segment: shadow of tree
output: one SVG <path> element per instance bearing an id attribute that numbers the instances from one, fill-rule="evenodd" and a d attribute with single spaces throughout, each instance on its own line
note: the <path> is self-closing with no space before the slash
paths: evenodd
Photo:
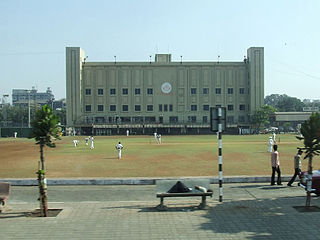
<path id="1" fill-rule="evenodd" d="M 317 212 L 312 212 L 302 213 L 295 210 L 293 206 L 304 206 L 305 197 L 281 197 L 279 198 L 275 198 L 248 200 L 228 201 L 220 203 L 208 210 L 204 217 L 208 219 L 208 221 L 201 225 L 200 229 L 205 230 L 210 230 L 215 233 L 241 235 L 245 239 L 251 239 L 255 240 L 266 239 L 301 239 L 301 231 L 303 231 L 303 236 L 308 236 L 308 232 L 314 234 L 316 229 L 320 234 L 319 225 L 320 214 Z M 309 221 L 303 221 L 306 217 Z M 312 239 L 317 238 L 313 234 Z"/>

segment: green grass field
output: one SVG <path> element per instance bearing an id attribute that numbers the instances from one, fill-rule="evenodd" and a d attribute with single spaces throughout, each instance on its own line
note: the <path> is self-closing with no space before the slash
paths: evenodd
<path id="1" fill-rule="evenodd" d="M 61 141 L 56 141 L 57 147 L 53 149 L 46 148 L 45 153 L 47 176 L 52 178 L 65 177 L 159 177 L 192 176 L 218 176 L 218 141 L 215 135 L 200 135 L 195 136 L 162 136 L 162 144 L 157 144 L 153 136 L 95 136 L 95 149 L 91 150 L 84 143 L 84 136 L 70 137 L 63 137 Z M 270 160 L 270 153 L 267 153 L 267 143 L 269 135 L 261 135 L 239 136 L 223 135 L 223 176 L 248 175 L 270 175 L 271 171 Z M 21 177 L 34 177 L 38 165 L 39 155 L 39 146 L 35 145 L 33 140 L 25 139 L 1 138 L 0 143 L 0 178 Z M 296 153 L 298 147 L 302 147 L 302 142 L 298 141 L 294 135 L 283 135 L 277 135 L 278 141 L 282 174 L 293 174 L 293 157 Z M 117 159 L 117 151 L 114 147 L 120 140 L 124 147 L 121 161 Z M 314 169 L 320 168 L 318 156 L 314 160 Z M 75 149 L 72 140 L 77 138 L 80 142 L 79 146 Z M 307 161 L 303 160 L 303 170 L 307 169 Z"/>

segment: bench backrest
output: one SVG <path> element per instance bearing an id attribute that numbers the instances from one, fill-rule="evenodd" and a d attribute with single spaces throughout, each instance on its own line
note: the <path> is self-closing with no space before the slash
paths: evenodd
<path id="1" fill-rule="evenodd" d="M 203 187 L 207 189 L 210 189 L 210 180 L 208 179 L 177 179 L 175 180 L 156 180 L 156 192 L 159 193 L 164 193 L 171 189 L 172 185 L 173 187 L 177 182 L 178 181 L 182 182 L 186 187 L 191 188 L 192 188 L 192 192 L 200 192 L 194 188 L 197 185 Z"/>
<path id="2" fill-rule="evenodd" d="M 3 198 L 8 198 L 8 197 L 10 193 L 10 183 L 2 182 L 0 182 L 0 197 Z"/>

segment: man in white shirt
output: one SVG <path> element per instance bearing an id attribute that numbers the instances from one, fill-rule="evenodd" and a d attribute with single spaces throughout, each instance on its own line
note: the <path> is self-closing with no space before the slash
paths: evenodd
<path id="1" fill-rule="evenodd" d="M 276 142 L 276 134 L 277 133 L 273 132 L 273 140 L 275 144 Z"/>
<path id="2" fill-rule="evenodd" d="M 296 178 L 301 172 L 301 156 L 303 152 L 301 149 L 299 149 L 297 154 L 295 155 L 294 160 L 294 167 L 295 171 L 293 176 L 289 182 L 288 182 L 287 186 L 290 186 L 291 187 L 293 182 L 294 182 Z"/>
<path id="3" fill-rule="evenodd" d="M 91 143 L 90 149 L 94 149 L 94 139 L 92 135 L 90 139 Z"/>
<path id="4" fill-rule="evenodd" d="M 118 151 L 118 159 L 121 159 L 121 154 L 123 147 L 123 146 L 120 141 L 115 147 Z"/>
<path id="5" fill-rule="evenodd" d="M 274 143 L 273 139 L 271 138 L 273 137 L 269 137 L 268 144 L 268 152 L 272 152 L 272 147 Z"/>
<path id="6" fill-rule="evenodd" d="M 78 146 L 78 142 L 80 141 L 77 140 L 73 140 L 74 146 L 77 147 Z"/>

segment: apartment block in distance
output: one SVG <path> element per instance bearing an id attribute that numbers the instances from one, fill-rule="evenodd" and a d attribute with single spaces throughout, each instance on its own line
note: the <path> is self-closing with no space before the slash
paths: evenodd
<path id="1" fill-rule="evenodd" d="M 38 92 L 38 90 L 34 87 L 33 86 L 31 90 L 25 89 L 13 89 L 12 92 L 12 105 L 14 106 L 27 107 L 29 106 L 29 104 L 33 106 L 42 106 L 46 104 L 51 104 L 54 99 L 54 96 L 50 87 L 49 86 L 45 92 Z"/>
<path id="2" fill-rule="evenodd" d="M 86 62 L 86 53 L 79 47 L 66 47 L 66 78 L 67 100 L 67 126 L 83 134 L 105 135 L 118 134 L 123 134 L 129 129 L 131 133 L 142 134 L 152 134 L 156 132 L 164 134 L 203 134 L 210 133 L 210 107 L 225 107 L 227 114 L 227 131 L 235 130 L 240 127 L 249 128 L 251 114 L 262 106 L 264 101 L 264 49 L 260 47 L 252 47 L 247 50 L 247 56 L 243 60 L 236 62 L 227 62 L 215 61 L 209 62 L 171 61 L 171 54 L 155 54 L 155 61 L 137 62 Z"/>

